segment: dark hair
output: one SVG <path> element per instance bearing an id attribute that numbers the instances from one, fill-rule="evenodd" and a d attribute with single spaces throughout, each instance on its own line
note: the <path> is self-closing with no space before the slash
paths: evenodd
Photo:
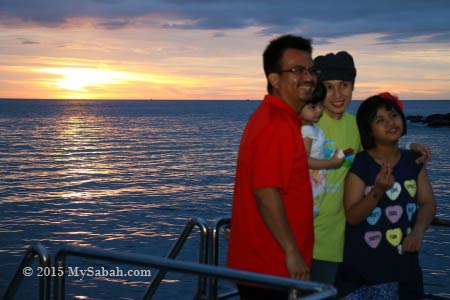
<path id="1" fill-rule="evenodd" d="M 279 72 L 282 67 L 282 58 L 285 50 L 290 49 L 295 49 L 307 52 L 307 53 L 312 54 L 312 48 L 310 39 L 306 39 L 302 37 L 289 34 L 287 35 L 283 35 L 271 41 L 264 51 L 263 56 L 263 65 L 265 74 L 267 79 L 269 74 Z M 272 92 L 272 86 L 268 80 L 267 80 L 267 90 L 269 94 Z"/>
<path id="2" fill-rule="evenodd" d="M 356 115 L 356 119 L 358 127 L 362 145 L 365 150 L 371 149 L 376 147 L 371 128 L 371 125 L 376 116 L 377 111 L 380 107 L 384 107 L 388 111 L 395 110 L 401 116 L 403 124 L 403 129 L 402 136 L 406 134 L 407 131 L 406 126 L 406 121 L 405 116 L 399 105 L 395 101 L 381 97 L 380 95 L 376 95 L 366 99 L 366 100 L 362 102 L 358 110 Z"/>
<path id="3" fill-rule="evenodd" d="M 319 68 L 321 72 L 318 80 L 326 81 L 331 80 L 339 80 L 355 82 L 356 74 L 357 74 L 353 58 L 347 51 L 341 51 L 335 54 L 333 53 L 329 53 L 325 55 L 316 57 L 314 60 L 315 67 Z"/>
<path id="4" fill-rule="evenodd" d="M 313 92 L 311 100 L 306 103 L 309 104 L 315 105 L 321 103 L 323 103 L 326 97 L 327 93 L 327 91 L 325 85 L 324 86 L 323 82 L 319 81 L 316 86 L 315 90 Z"/>

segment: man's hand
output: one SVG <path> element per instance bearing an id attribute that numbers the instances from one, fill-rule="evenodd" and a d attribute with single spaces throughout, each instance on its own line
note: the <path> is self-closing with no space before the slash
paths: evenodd
<path id="1" fill-rule="evenodd" d="M 303 280 L 310 280 L 310 271 L 307 265 L 298 251 L 291 251 L 288 253 L 286 253 L 286 264 L 290 277 L 294 279 Z"/>
<path id="2" fill-rule="evenodd" d="M 307 265 L 302 257 L 297 245 L 295 238 L 288 223 L 284 205 L 280 192 L 277 188 L 262 188 L 254 190 L 254 194 L 257 200 L 258 207 L 264 222 L 275 239 L 283 250 L 285 258 L 286 267 L 290 276 L 295 279 L 309 280 L 310 276 L 309 269 Z"/>

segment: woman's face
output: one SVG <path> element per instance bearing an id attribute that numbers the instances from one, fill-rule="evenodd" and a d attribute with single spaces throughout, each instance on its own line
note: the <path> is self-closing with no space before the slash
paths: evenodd
<path id="1" fill-rule="evenodd" d="M 354 83 L 352 81 L 334 80 L 328 80 L 323 82 L 325 86 L 327 91 L 327 95 L 324 104 L 325 111 L 331 118 L 336 119 L 340 119 L 351 101 Z"/>

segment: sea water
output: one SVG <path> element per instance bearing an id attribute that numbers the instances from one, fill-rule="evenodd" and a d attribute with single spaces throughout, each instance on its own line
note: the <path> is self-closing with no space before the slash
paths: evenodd
<path id="1" fill-rule="evenodd" d="M 236 158 L 242 131 L 250 115 L 260 102 L 256 101 L 97 101 L 75 100 L 0 100 L 0 294 L 5 290 L 18 266 L 27 247 L 40 242 L 54 255 L 59 247 L 68 244 L 164 257 L 191 217 L 201 217 L 209 221 L 230 215 Z M 428 128 L 422 124 L 408 123 L 408 134 L 401 143 L 416 142 L 428 145 L 433 154 L 433 161 L 426 164 L 438 205 L 437 216 L 450 220 L 450 156 L 448 156 L 450 128 Z M 151 279 L 139 276 L 125 278 L 90 276 L 82 278 L 66 278 L 66 299 L 141 299 Z M 427 233 L 422 248 L 421 258 L 427 292 L 450 296 L 450 228 L 431 226 Z M 196 289 L 196 278 L 169 272 L 156 295 L 156 299 L 191 299 Z M 405 115 L 424 115 L 450 112 L 450 101 L 405 101 Z M 196 231 L 185 245 L 177 259 L 198 262 L 199 239 Z M 119 267 L 125 270 L 137 268 L 87 259 L 69 258 L 68 265 L 88 268 Z M 30 276 L 23 281 L 16 299 L 30 299 L 30 291 L 34 291 L 34 299 L 38 299 L 38 277 Z M 349 110 L 355 112 L 360 102 L 353 101 Z M 226 251 L 222 249 L 220 260 L 223 264 Z M 156 274 L 157 269 L 151 269 L 152 274 Z M 32 267 L 37 270 L 37 262 Z"/>

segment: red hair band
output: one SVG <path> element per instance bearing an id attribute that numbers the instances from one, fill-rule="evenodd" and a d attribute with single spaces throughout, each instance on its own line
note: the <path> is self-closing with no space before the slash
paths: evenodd
<path id="1" fill-rule="evenodd" d="M 393 101 L 394 102 L 399 106 L 402 111 L 403 109 L 403 102 L 399 100 L 399 98 L 398 97 L 393 95 L 388 92 L 383 92 L 385 93 L 380 93 L 379 96 L 381 98 Z"/>

